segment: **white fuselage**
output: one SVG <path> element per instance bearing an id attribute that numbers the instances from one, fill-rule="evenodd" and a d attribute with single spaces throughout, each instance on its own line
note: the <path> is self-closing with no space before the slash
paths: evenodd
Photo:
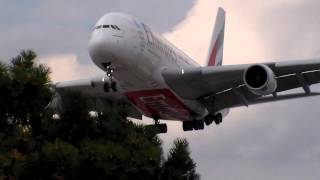
<path id="1" fill-rule="evenodd" d="M 119 13 L 111 13 L 102 17 L 97 23 L 90 39 L 89 46 L 90 55 L 94 63 L 99 67 L 104 70 L 103 63 L 111 63 L 115 70 L 113 74 L 120 88 L 120 91 L 124 93 L 136 108 L 146 116 L 151 117 L 169 120 L 183 120 L 201 119 L 208 113 L 205 107 L 196 100 L 191 100 L 183 99 L 170 89 L 162 78 L 162 71 L 166 68 L 172 68 L 179 69 L 183 72 L 187 68 L 200 66 L 185 54 L 159 35 L 151 31 L 149 27 L 133 18 L 127 15 Z"/>

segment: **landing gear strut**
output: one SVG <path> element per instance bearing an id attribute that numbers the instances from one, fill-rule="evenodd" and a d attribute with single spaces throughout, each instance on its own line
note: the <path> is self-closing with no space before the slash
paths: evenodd
<path id="1" fill-rule="evenodd" d="M 153 117 L 154 123 L 156 125 L 160 124 L 160 121 L 158 117 Z"/>
<path id="2" fill-rule="evenodd" d="M 164 123 L 160 123 L 159 119 L 156 117 L 153 118 L 155 123 L 153 124 L 155 125 L 149 125 L 145 126 L 149 129 L 152 129 L 154 131 L 158 134 L 163 133 L 167 133 L 167 125 Z"/>
<path id="3" fill-rule="evenodd" d="M 104 85 L 104 90 L 105 92 L 109 92 L 110 91 L 110 87 L 115 93 L 117 91 L 116 86 L 117 85 L 116 82 L 113 77 L 113 73 L 115 68 L 113 67 L 111 62 L 106 62 L 108 63 L 102 63 L 102 65 L 104 68 L 106 72 L 106 74 L 109 78 L 109 82 L 105 82 Z"/>

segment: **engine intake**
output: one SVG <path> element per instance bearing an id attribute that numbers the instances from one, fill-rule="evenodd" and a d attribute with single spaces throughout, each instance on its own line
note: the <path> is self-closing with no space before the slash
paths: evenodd
<path id="1" fill-rule="evenodd" d="M 257 95 L 267 95 L 271 94 L 276 91 L 277 86 L 277 82 L 273 71 L 267 66 L 263 64 L 256 64 L 258 65 L 253 65 L 248 67 L 245 71 L 243 77 L 244 82 L 245 84 L 251 92 Z"/>

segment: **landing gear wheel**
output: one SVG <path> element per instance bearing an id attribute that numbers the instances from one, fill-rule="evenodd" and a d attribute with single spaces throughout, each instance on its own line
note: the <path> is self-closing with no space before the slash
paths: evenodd
<path id="1" fill-rule="evenodd" d="M 204 121 L 200 120 L 196 120 L 194 121 L 193 122 L 194 130 L 200 130 L 204 129 Z"/>
<path id="2" fill-rule="evenodd" d="M 147 130 L 157 134 L 163 133 L 167 133 L 167 125 L 163 123 L 164 124 L 145 125 L 147 126 L 145 126 Z"/>
<path id="3" fill-rule="evenodd" d="M 116 87 L 116 83 L 117 82 L 113 81 L 111 83 L 111 88 L 115 93 L 117 91 Z"/>
<path id="4" fill-rule="evenodd" d="M 107 94 L 110 90 L 110 86 L 108 82 L 105 82 L 104 85 L 104 90 Z"/>
<path id="5" fill-rule="evenodd" d="M 158 129 L 159 130 L 158 133 L 167 133 L 167 125 L 165 124 L 157 124 L 156 126 Z"/>
<path id="6" fill-rule="evenodd" d="M 211 114 L 210 114 L 206 116 L 204 120 L 205 123 L 208 127 L 211 123 L 212 125 L 213 120 L 214 122 L 215 117 Z"/>
<path id="7" fill-rule="evenodd" d="M 199 123 L 199 129 L 203 130 L 204 128 L 204 121 L 202 119 Z"/>
<path id="8" fill-rule="evenodd" d="M 217 125 L 219 125 L 222 121 L 222 114 L 221 113 L 217 113 L 219 114 L 215 115 L 215 120 L 214 120 Z"/>
<path id="9" fill-rule="evenodd" d="M 184 121 L 183 124 L 183 130 L 186 131 L 192 131 L 193 129 L 193 125 L 192 121 Z"/>

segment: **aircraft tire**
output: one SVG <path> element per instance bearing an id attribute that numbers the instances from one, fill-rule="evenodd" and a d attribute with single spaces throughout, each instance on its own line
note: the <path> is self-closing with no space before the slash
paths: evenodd
<path id="1" fill-rule="evenodd" d="M 114 82 L 113 80 L 111 83 L 111 88 L 115 93 L 117 91 L 116 84 L 115 80 Z"/>
<path id="2" fill-rule="evenodd" d="M 210 114 L 206 116 L 204 120 L 204 121 L 207 127 L 208 125 L 209 127 L 210 123 L 211 125 L 214 120 L 214 116 Z"/>
<path id="3" fill-rule="evenodd" d="M 203 130 L 204 128 L 204 121 L 203 120 L 199 120 L 198 122 L 199 130 Z"/>
<path id="4" fill-rule="evenodd" d="M 167 133 L 167 125 L 164 123 L 160 123 L 162 124 L 147 125 L 145 126 L 147 130 L 149 130 L 156 133 L 156 134 Z"/>
<path id="5" fill-rule="evenodd" d="M 196 120 L 194 121 L 193 122 L 194 130 L 200 130 L 204 129 L 204 121 L 202 120 Z"/>
<path id="6" fill-rule="evenodd" d="M 104 92 L 108 93 L 110 90 L 110 86 L 108 82 L 105 82 L 104 85 Z"/>
<path id="7" fill-rule="evenodd" d="M 217 113 L 219 114 L 215 115 L 215 120 L 214 120 L 217 125 L 219 125 L 222 121 L 222 114 L 221 113 Z"/>
<path id="8" fill-rule="evenodd" d="M 199 130 L 200 126 L 199 128 L 199 123 L 197 121 L 193 121 L 193 129 L 195 130 Z"/>
<path id="9" fill-rule="evenodd" d="M 191 121 L 184 121 L 183 124 L 183 130 L 186 131 L 192 131 L 193 129 L 193 122 Z"/>
<path id="10" fill-rule="evenodd" d="M 159 133 L 167 133 L 167 125 L 165 124 L 157 124 L 156 126 L 158 127 L 159 131 Z"/>

